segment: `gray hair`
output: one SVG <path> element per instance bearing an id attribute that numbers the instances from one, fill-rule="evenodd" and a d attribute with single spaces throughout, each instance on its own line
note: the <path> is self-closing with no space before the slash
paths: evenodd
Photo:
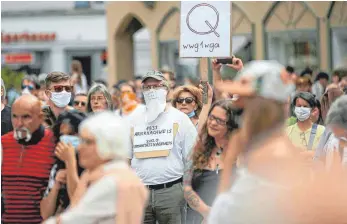
<path id="1" fill-rule="evenodd" d="M 80 133 L 83 129 L 86 129 L 96 138 L 97 152 L 100 158 L 104 160 L 112 160 L 117 158 L 124 159 L 128 157 L 129 155 L 131 143 L 130 132 L 130 124 L 124 119 L 109 111 L 105 111 L 100 113 L 94 114 L 89 117 L 80 124 L 79 129 Z"/>
<path id="2" fill-rule="evenodd" d="M 342 128 L 347 130 L 347 95 L 342 95 L 344 96 L 339 97 L 331 106 L 327 116 L 326 123 L 326 125 L 337 125 L 341 127 Z"/>
<path id="3" fill-rule="evenodd" d="M 105 96 L 107 104 L 108 108 L 108 110 L 112 111 L 113 109 L 112 98 L 110 93 L 106 87 L 105 85 L 99 83 L 95 83 L 90 89 L 87 96 L 87 112 L 90 113 L 92 112 L 91 103 L 91 96 L 97 92 L 99 92 Z"/>
<path id="4" fill-rule="evenodd" d="M 3 88 L 3 97 L 2 95 L 1 100 L 4 100 L 6 97 L 6 88 L 3 80 L 1 77 L 1 88 Z"/>

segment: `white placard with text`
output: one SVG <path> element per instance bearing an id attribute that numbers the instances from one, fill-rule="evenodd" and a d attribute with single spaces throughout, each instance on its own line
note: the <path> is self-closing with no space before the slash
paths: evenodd
<path id="1" fill-rule="evenodd" d="M 227 57 L 231 56 L 231 29 L 230 31 L 231 23 L 231 1 L 208 1 L 204 2 L 194 1 L 181 1 L 181 20 L 180 25 L 181 29 L 180 36 L 180 57 Z"/>
<path id="2" fill-rule="evenodd" d="M 167 122 L 159 124 L 134 126 L 133 150 L 135 153 L 142 152 L 149 152 L 167 150 L 171 150 L 173 147 L 173 137 L 174 139 L 173 130 L 173 121 L 167 121 Z"/>

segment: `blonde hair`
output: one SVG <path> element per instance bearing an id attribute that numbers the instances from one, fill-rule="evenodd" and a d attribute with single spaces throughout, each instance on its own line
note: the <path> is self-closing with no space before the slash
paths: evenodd
<path id="1" fill-rule="evenodd" d="M 199 115 L 202 109 L 202 94 L 198 88 L 192 85 L 184 85 L 186 86 L 181 86 L 175 89 L 173 95 L 172 106 L 176 108 L 176 104 L 179 96 L 182 92 L 187 92 L 193 95 L 195 101 L 198 107 L 195 111 L 196 112 L 196 116 L 200 116 Z"/>

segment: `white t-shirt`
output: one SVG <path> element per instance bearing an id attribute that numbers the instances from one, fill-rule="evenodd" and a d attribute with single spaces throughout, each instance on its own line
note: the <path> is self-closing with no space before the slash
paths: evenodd
<path id="1" fill-rule="evenodd" d="M 131 160 L 131 166 L 145 185 L 152 185 L 161 184 L 174 181 L 182 177 L 184 172 L 184 166 L 189 154 L 194 147 L 197 137 L 197 131 L 187 115 L 173 107 L 167 107 L 167 110 L 160 114 L 156 120 L 150 123 L 151 126 L 163 124 L 169 120 L 178 125 L 177 133 L 173 139 L 172 149 L 167 157 L 163 157 L 140 159 L 135 158 L 133 154 L 133 148 L 130 152 L 129 157 Z M 144 116 L 146 108 L 141 108 L 126 118 L 128 120 L 133 128 L 140 125 L 145 125 Z"/>
<path id="2" fill-rule="evenodd" d="M 339 139 L 335 137 L 336 136 L 332 133 L 327 143 L 324 147 L 324 151 L 326 152 L 326 169 L 330 169 L 331 166 L 333 161 L 333 153 L 339 151 L 340 145 Z M 344 164 L 344 166 L 347 166 L 347 147 L 344 147 L 342 158 L 342 164 Z"/>

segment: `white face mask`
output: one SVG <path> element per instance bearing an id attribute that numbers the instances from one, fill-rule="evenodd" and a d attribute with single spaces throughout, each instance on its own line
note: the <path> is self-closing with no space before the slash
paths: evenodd
<path id="1" fill-rule="evenodd" d="M 155 120 L 165 109 L 167 103 L 166 102 L 167 90 L 163 89 L 157 89 L 159 90 L 150 89 L 152 90 L 144 91 L 143 93 L 147 109 L 146 112 L 147 123 L 149 123 Z"/>
<path id="2" fill-rule="evenodd" d="M 26 142 L 30 141 L 30 140 L 32 136 L 30 132 L 27 128 L 22 128 L 18 129 L 15 129 L 14 132 L 14 138 L 17 140 L 25 140 Z M 23 136 L 22 132 L 23 134 L 23 132 L 27 134 L 24 136 Z"/>
<path id="3" fill-rule="evenodd" d="M 22 95 L 29 94 L 31 94 L 30 90 L 27 88 L 26 88 L 22 90 Z"/>
<path id="4" fill-rule="evenodd" d="M 299 107 L 295 107 L 295 108 L 294 112 L 299 121 L 304 121 L 308 119 L 309 119 L 311 112 L 311 108 Z"/>
<path id="5" fill-rule="evenodd" d="M 50 98 L 55 105 L 56 106 L 60 108 L 66 107 L 69 103 L 71 98 L 71 92 L 66 92 L 65 90 L 61 92 L 51 92 L 51 98 Z"/>

